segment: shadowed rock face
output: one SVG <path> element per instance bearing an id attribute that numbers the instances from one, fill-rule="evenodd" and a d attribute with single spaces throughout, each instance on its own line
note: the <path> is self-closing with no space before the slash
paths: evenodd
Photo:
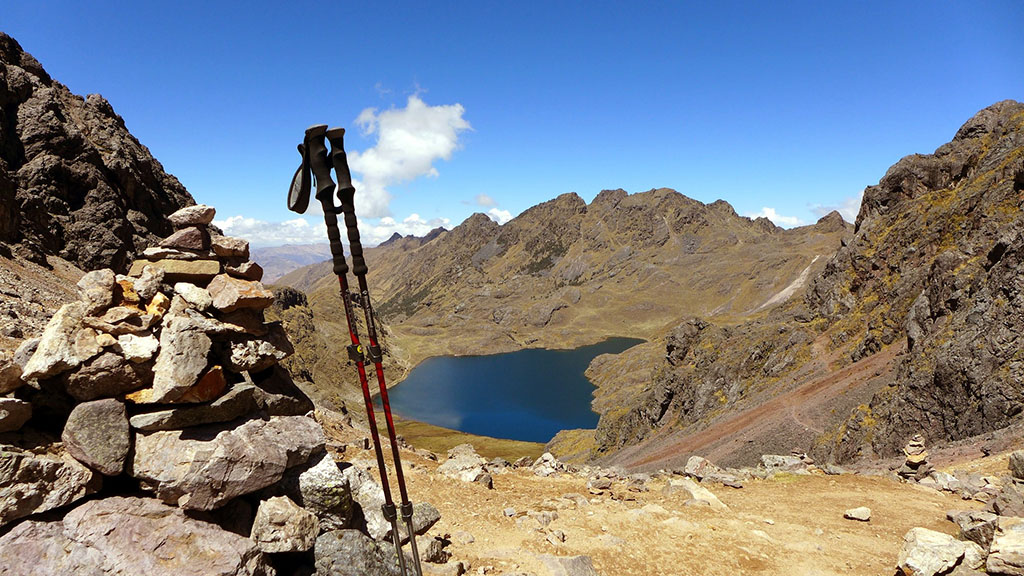
<path id="1" fill-rule="evenodd" d="M 165 216 L 195 201 L 176 178 L 166 173 L 147 148 L 128 132 L 124 122 L 102 96 L 94 94 L 83 99 L 49 76 L 38 62 L 13 39 L 0 31 L 0 241 L 13 246 L 20 255 L 40 263 L 46 255 L 58 255 L 87 270 L 108 267 L 123 273 L 139 251 L 172 232 Z"/>
<path id="2" fill-rule="evenodd" d="M 889 170 L 878 185 L 866 189 L 853 240 L 839 250 L 811 291 L 809 302 L 828 318 L 857 317 L 862 325 L 853 359 L 872 354 L 891 341 L 906 341 L 908 352 L 899 362 L 896 385 L 873 398 L 870 416 L 877 424 L 872 431 L 862 417 L 852 418 L 848 428 L 859 431 L 842 440 L 848 448 L 869 435 L 877 452 L 894 454 L 905 439 L 918 431 L 931 440 L 956 440 L 1001 428 L 1024 409 L 1024 360 L 1020 335 L 1024 329 L 1024 167 L 1024 104 L 1005 100 L 981 111 L 960 128 L 953 140 L 931 154 L 906 156 Z M 866 310 L 863 302 L 878 303 Z"/>

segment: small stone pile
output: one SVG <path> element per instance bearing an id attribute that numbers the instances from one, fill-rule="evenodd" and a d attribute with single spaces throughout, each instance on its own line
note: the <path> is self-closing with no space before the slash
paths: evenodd
<path id="1" fill-rule="evenodd" d="M 127 277 L 106 269 L 87 273 L 78 284 L 80 299 L 59 309 L 40 338 L 24 343 L 13 358 L 0 359 L 0 565 L 21 574 L 190 574 L 272 575 L 277 573 L 389 575 L 388 526 L 381 517 L 382 491 L 369 475 L 344 462 L 341 467 L 326 451 L 325 431 L 311 415 L 313 405 L 278 364 L 293 351 L 280 323 L 266 323 L 262 312 L 274 299 L 260 282 L 260 267 L 249 260 L 247 241 L 219 236 L 209 227 L 215 210 L 193 205 L 169 217 L 178 231 L 136 261 Z M 436 511 L 425 505 L 417 507 L 417 533 L 424 534 L 437 519 Z M 424 541 L 423 549 L 439 548 L 437 543 Z"/>
<path id="2" fill-rule="evenodd" d="M 927 462 L 928 454 L 924 444 L 924 439 L 920 434 L 916 434 L 903 449 L 906 459 L 904 463 L 897 472 L 899 476 L 905 479 L 921 480 L 928 476 L 935 468 Z"/>

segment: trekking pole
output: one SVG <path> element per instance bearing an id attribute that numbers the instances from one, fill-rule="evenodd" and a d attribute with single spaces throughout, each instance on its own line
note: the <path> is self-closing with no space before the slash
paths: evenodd
<path id="1" fill-rule="evenodd" d="M 352 262 L 352 271 L 357 279 L 359 290 L 359 303 L 363 308 L 369 344 L 367 351 L 369 360 L 374 364 L 395 467 L 394 468 L 401 499 L 401 513 L 408 532 L 414 567 L 418 576 L 422 576 L 412 519 L 414 507 L 409 499 L 403 472 L 397 439 L 382 364 L 382 351 L 378 342 L 374 315 L 369 294 L 366 276 L 368 271 L 363 254 L 354 207 L 354 199 L 355 189 L 352 185 L 350 173 L 344 148 L 344 128 L 332 128 L 325 133 L 331 145 L 331 158 L 338 181 L 337 192 L 347 231 Z"/>
<path id="2" fill-rule="evenodd" d="M 302 214 L 308 206 L 311 169 L 316 181 L 316 197 L 322 204 L 333 261 L 333 271 L 338 277 L 343 305 L 351 339 L 351 345 L 347 347 L 349 357 L 356 365 L 361 386 L 385 501 L 381 510 L 391 526 L 392 538 L 398 563 L 402 576 L 409 576 L 401 548 L 401 537 L 398 526 L 396 508 L 392 498 L 388 477 L 364 364 L 364 359 L 359 339 L 347 280 L 348 266 L 344 255 L 333 197 L 335 185 L 331 177 L 324 137 L 328 125 L 313 125 L 306 130 L 303 144 L 298 147 L 304 162 L 293 178 L 288 200 L 289 208 Z M 413 547 L 417 576 L 421 576 L 418 557 Z"/>

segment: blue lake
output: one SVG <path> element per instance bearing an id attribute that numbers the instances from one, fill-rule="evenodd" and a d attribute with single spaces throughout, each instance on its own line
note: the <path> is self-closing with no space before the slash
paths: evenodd
<path id="1" fill-rule="evenodd" d="M 593 358 L 601 354 L 621 352 L 644 341 L 630 338 L 613 338 L 600 343 L 571 350 L 530 349 L 498 355 L 430 358 L 414 368 L 407 378 L 388 392 L 393 412 L 405 418 L 478 435 L 534 442 L 548 442 L 560 429 L 595 428 L 599 417 L 590 408 L 594 387 L 583 374 Z"/>

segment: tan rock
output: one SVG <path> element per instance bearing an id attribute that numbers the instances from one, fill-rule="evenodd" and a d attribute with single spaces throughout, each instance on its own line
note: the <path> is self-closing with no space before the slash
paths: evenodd
<path id="1" fill-rule="evenodd" d="M 261 283 L 237 279 L 225 274 L 220 274 L 210 281 L 208 289 L 213 299 L 213 306 L 223 312 L 231 312 L 243 308 L 263 309 L 271 305 L 273 301 L 273 293 L 265 289 Z"/>
<path id="2" fill-rule="evenodd" d="M 152 261 L 138 260 L 134 262 L 129 272 L 129 276 L 139 276 L 147 265 L 157 266 L 164 270 L 166 282 L 172 283 L 184 281 L 193 283 L 197 285 L 204 285 L 220 272 L 221 264 L 215 260 L 178 260 L 165 258 L 160 260 Z"/>
<path id="3" fill-rule="evenodd" d="M 264 271 L 260 265 L 252 261 L 247 261 L 237 265 L 229 265 L 225 266 L 225 272 L 230 275 L 239 278 L 247 280 L 258 281 L 262 280 Z"/>

